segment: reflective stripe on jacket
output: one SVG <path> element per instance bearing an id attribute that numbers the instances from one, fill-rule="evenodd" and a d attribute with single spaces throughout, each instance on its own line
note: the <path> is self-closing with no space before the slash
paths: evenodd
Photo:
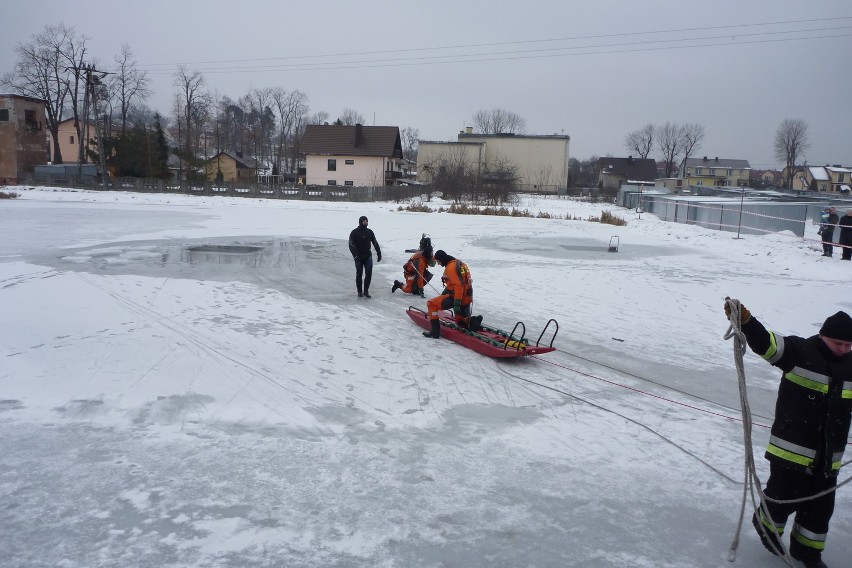
<path id="1" fill-rule="evenodd" d="M 838 472 L 845 451 L 852 415 L 852 354 L 841 357 L 834 356 L 818 335 L 807 338 L 795 336 L 782 336 L 768 330 L 753 316 L 742 328 L 751 349 L 773 365 L 781 369 L 783 374 L 777 397 L 775 415 L 768 447 L 765 455 L 768 460 L 780 463 L 792 468 L 832 475 Z"/>
<path id="2" fill-rule="evenodd" d="M 455 300 L 461 300 L 462 305 L 466 305 L 471 303 L 473 294 L 472 279 L 468 266 L 463 262 L 457 259 L 453 259 L 448 262 L 444 268 L 444 284 L 446 288 Z"/>

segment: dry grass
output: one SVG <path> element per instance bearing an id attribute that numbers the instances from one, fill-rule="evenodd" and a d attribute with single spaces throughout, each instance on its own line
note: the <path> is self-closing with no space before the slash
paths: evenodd
<path id="1" fill-rule="evenodd" d="M 0 191 L 0 199 L 13 199 L 19 197 L 19 194 L 18 194 L 11 192 Z"/>
<path id="2" fill-rule="evenodd" d="M 540 211 L 535 214 L 526 209 L 522 210 L 513 208 L 487 206 L 483 207 L 462 203 L 453 203 L 450 207 L 446 208 L 441 207 L 436 210 L 440 213 L 445 212 L 464 215 L 484 215 L 508 217 L 522 217 L 548 219 L 562 219 L 560 215 Z M 622 226 L 627 225 L 627 221 L 614 215 L 608 211 L 603 211 L 600 217 L 590 217 L 586 219 L 575 216 L 571 213 L 566 214 L 565 219 L 571 221 L 584 221 Z M 413 204 L 405 207 L 399 206 L 398 211 L 427 212 L 434 211 L 424 204 Z"/>

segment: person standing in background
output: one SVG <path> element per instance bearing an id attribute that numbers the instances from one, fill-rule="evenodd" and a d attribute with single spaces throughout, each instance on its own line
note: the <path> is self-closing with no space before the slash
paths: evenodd
<path id="1" fill-rule="evenodd" d="M 852 208 L 846 211 L 844 216 L 839 219 L 840 233 L 839 244 L 842 248 L 842 260 L 852 260 Z"/>
<path id="2" fill-rule="evenodd" d="M 833 252 L 833 243 L 834 227 L 838 222 L 839 218 L 835 207 L 829 207 L 821 213 L 821 224 L 818 233 L 822 238 L 822 243 L 824 252 L 823 256 L 831 257 Z"/>
<path id="3" fill-rule="evenodd" d="M 381 262 L 382 256 L 380 248 L 373 231 L 368 228 L 368 220 L 367 216 L 360 216 L 358 226 L 350 232 L 348 245 L 356 266 L 356 286 L 359 297 L 371 298 L 369 291 L 373 267 L 371 245 L 375 248 L 377 257 L 376 261 Z"/>

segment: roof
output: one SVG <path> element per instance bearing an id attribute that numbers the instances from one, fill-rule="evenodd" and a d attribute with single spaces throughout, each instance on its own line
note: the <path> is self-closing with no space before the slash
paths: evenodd
<path id="1" fill-rule="evenodd" d="M 830 179 L 829 175 L 824 167 L 807 167 L 808 171 L 813 179 L 816 180 L 826 181 Z"/>
<path id="2" fill-rule="evenodd" d="M 566 135 L 531 135 L 508 133 L 488 134 L 459 132 L 458 137 L 459 141 L 464 138 L 504 138 L 511 139 L 509 138 L 524 139 L 557 139 L 570 140 L 570 136 Z"/>
<path id="3" fill-rule="evenodd" d="M 686 167 L 719 167 L 737 169 L 750 169 L 751 167 L 747 160 L 737 159 L 728 159 L 715 157 L 713 158 L 707 158 L 706 156 L 701 158 L 690 158 L 686 160 Z"/>
<path id="4" fill-rule="evenodd" d="M 486 144 L 486 142 L 478 141 L 439 141 L 423 140 L 419 140 L 418 144 L 422 145 L 423 144 L 448 145 L 474 145 L 481 146 Z"/>
<path id="5" fill-rule="evenodd" d="M 217 156 L 221 155 L 229 157 L 235 161 L 238 168 L 263 169 L 262 165 L 252 158 L 240 157 L 230 151 L 225 150 L 218 153 L 213 156 L 207 161 L 208 163 L 216 159 Z"/>
<path id="6" fill-rule="evenodd" d="M 610 157 L 599 158 L 597 164 L 598 170 L 603 174 L 608 174 L 625 176 L 627 179 L 637 181 L 654 181 L 658 176 L 656 160 L 627 157 L 628 158 Z"/>
<path id="7" fill-rule="evenodd" d="M 356 125 L 352 126 L 334 125 L 308 125 L 301 141 L 300 152 L 306 155 L 342 155 L 388 157 L 403 158 L 399 128 L 394 126 L 368 126 Z"/>
<path id="8" fill-rule="evenodd" d="M 7 98 L 12 98 L 25 100 L 30 102 L 41 103 L 47 104 L 45 103 L 48 102 L 43 99 L 24 95 L 14 94 L 0 94 L 0 99 Z"/>

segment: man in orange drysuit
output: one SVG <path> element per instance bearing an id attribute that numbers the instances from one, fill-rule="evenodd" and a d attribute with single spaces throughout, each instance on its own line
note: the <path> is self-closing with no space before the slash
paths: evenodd
<path id="1" fill-rule="evenodd" d="M 422 333 L 425 337 L 440 338 L 440 324 L 439 317 L 440 311 L 453 309 L 454 318 L 458 326 L 470 329 L 474 331 L 480 328 L 482 316 L 471 317 L 471 307 L 473 294 L 472 279 L 468 266 L 463 262 L 449 255 L 444 250 L 437 250 L 434 255 L 435 260 L 445 269 L 442 278 L 445 287 L 442 294 L 427 301 L 427 311 L 431 326 L 431 331 Z"/>
<path id="2" fill-rule="evenodd" d="M 403 292 L 423 297 L 426 283 L 431 279 L 431 273 L 428 273 L 427 268 L 435 265 L 431 245 L 427 245 L 423 250 L 419 250 L 413 254 L 403 267 L 405 279 L 405 284 L 395 279 L 392 289 L 392 293 L 401 288 Z"/>

